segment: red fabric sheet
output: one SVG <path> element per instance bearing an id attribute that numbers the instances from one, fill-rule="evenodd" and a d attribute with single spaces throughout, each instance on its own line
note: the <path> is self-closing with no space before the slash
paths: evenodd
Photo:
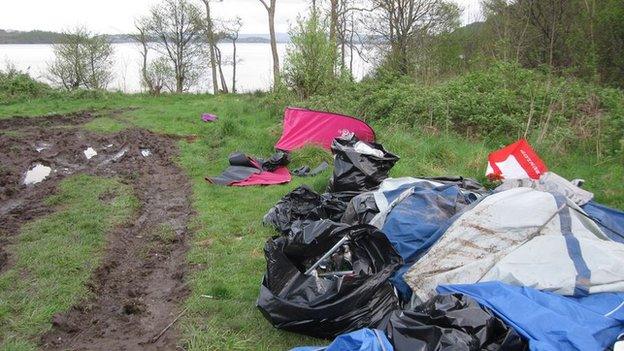
<path id="1" fill-rule="evenodd" d="M 356 118 L 327 112 L 315 111 L 290 107 L 285 110 L 284 116 L 282 136 L 275 146 L 278 150 L 291 151 L 302 147 L 307 144 L 315 144 L 330 150 L 333 139 L 340 136 L 344 133 L 353 133 L 362 141 L 375 142 L 375 134 L 371 127 L 364 122 Z"/>
<path id="2" fill-rule="evenodd" d="M 279 167 L 273 172 L 264 171 L 257 174 L 253 174 L 248 178 L 242 181 L 236 182 L 229 185 L 233 186 L 242 186 L 265 185 L 269 185 L 282 184 L 290 182 L 292 178 L 290 173 L 286 167 Z"/>

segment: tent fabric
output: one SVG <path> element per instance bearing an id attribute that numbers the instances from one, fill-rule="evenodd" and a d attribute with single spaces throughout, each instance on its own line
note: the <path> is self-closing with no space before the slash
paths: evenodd
<path id="1" fill-rule="evenodd" d="M 488 164 L 486 174 L 487 178 L 500 179 L 517 179 L 522 178 L 539 179 L 542 174 L 548 171 L 544 163 L 530 145 L 525 139 L 521 139 L 516 142 L 501 149 L 493 152 L 488 157 Z"/>
<path id="2" fill-rule="evenodd" d="M 546 172 L 537 180 L 527 178 L 517 179 L 505 179 L 502 184 L 496 188 L 496 191 L 502 191 L 517 187 L 527 187 L 564 196 L 568 198 L 578 205 L 581 206 L 587 203 L 593 199 L 594 194 L 578 187 L 566 179 L 553 172 Z"/>
<path id="3" fill-rule="evenodd" d="M 291 181 L 292 177 L 290 173 L 286 167 L 279 167 L 272 172 L 268 171 L 263 171 L 259 173 L 252 174 L 247 178 L 243 180 L 235 182 L 230 185 L 237 186 L 241 187 L 245 186 L 262 185 L 272 185 L 289 183 Z"/>
<path id="4" fill-rule="evenodd" d="M 364 122 L 354 117 L 328 112 L 310 110 L 299 108 L 289 107 L 284 111 L 283 131 L 282 135 L 275 146 L 276 149 L 290 151 L 298 149 L 308 144 L 314 144 L 329 150 L 334 139 L 343 135 L 353 133 L 360 140 L 367 142 L 375 142 L 375 134 L 372 128 Z"/>
<path id="5" fill-rule="evenodd" d="M 582 295 L 599 292 L 624 292 L 624 245 L 610 240 L 593 221 L 583 214 L 581 209 L 567 198 L 527 188 L 515 188 L 489 196 L 459 216 L 434 246 L 408 270 L 405 278 L 415 295 L 423 301 L 434 295 L 435 287 L 439 285 L 471 283 L 482 281 L 501 281 L 516 285 L 524 285 L 565 295 Z"/>
<path id="6" fill-rule="evenodd" d="M 591 201 L 581 207 L 599 226 L 608 237 L 613 240 L 624 244 L 624 212 L 600 204 L 594 201 Z"/>
<path id="7" fill-rule="evenodd" d="M 290 350 L 292 351 L 393 351 L 394 349 L 383 332 L 379 330 L 365 328 L 346 334 L 340 335 L 329 345 L 325 347 L 297 347 Z"/>
<path id="8" fill-rule="evenodd" d="M 544 292 L 528 287 L 520 287 L 498 282 L 486 282 L 474 284 L 441 286 L 437 289 L 439 293 L 460 293 L 472 297 L 482 305 L 490 309 L 529 341 L 529 349 L 534 351 L 581 350 L 588 351 L 602 351 L 610 348 L 624 331 L 624 293 L 598 293 L 583 297 L 566 297 L 549 292 Z"/>

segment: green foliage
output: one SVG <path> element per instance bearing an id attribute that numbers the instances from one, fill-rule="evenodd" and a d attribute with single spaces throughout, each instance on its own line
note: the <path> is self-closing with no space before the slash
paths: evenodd
<path id="1" fill-rule="evenodd" d="M 50 93 L 52 89 L 47 84 L 39 82 L 32 78 L 28 73 L 20 71 L 11 65 L 8 65 L 4 70 L 0 70 L 0 104 L 6 104 L 41 97 Z"/>
<path id="2" fill-rule="evenodd" d="M 328 93 L 334 86 L 335 77 L 334 70 L 337 61 L 336 48 L 329 38 L 324 29 L 325 27 L 316 11 L 313 11 L 308 19 L 300 18 L 297 22 L 295 29 L 291 31 L 291 43 L 287 50 L 284 71 L 284 79 L 288 87 L 295 91 L 302 99 L 313 95 Z"/>
<path id="3" fill-rule="evenodd" d="M 315 96 L 300 103 L 309 107 L 352 114 L 368 119 L 411 126 L 418 129 L 431 132 L 453 132 L 475 138 L 507 142 L 526 135 L 536 142 L 561 149 L 581 147 L 601 155 L 621 153 L 620 140 L 624 139 L 622 124 L 624 120 L 624 94 L 621 90 L 605 88 L 578 80 L 556 77 L 534 70 L 523 69 L 514 64 L 498 63 L 487 69 L 479 70 L 430 86 L 424 86 L 409 77 L 389 77 L 381 76 L 355 84 L 348 88 L 335 91 L 331 94 Z"/>

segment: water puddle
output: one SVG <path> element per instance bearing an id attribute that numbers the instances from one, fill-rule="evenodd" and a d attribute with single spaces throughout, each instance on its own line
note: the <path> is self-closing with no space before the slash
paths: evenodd
<path id="1" fill-rule="evenodd" d="M 51 167 L 45 166 L 37 162 L 34 167 L 27 171 L 23 184 L 28 185 L 36 184 L 42 181 L 51 174 Z"/>
<path id="2" fill-rule="evenodd" d="M 142 155 L 142 156 L 147 157 L 151 155 L 151 151 L 149 149 L 145 148 L 141 148 L 140 151 Z"/>
<path id="3" fill-rule="evenodd" d="M 88 160 L 97 155 L 97 152 L 91 147 L 90 147 L 83 151 L 85 156 Z"/>

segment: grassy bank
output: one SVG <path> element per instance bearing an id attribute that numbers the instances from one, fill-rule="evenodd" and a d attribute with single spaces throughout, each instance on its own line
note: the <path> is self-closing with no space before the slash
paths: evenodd
<path id="1" fill-rule="evenodd" d="M 310 183 L 318 190 L 324 189 L 331 171 L 309 179 L 296 178 L 289 185 L 244 188 L 212 186 L 206 183 L 204 176 L 218 174 L 226 167 L 228 153 L 240 151 L 259 156 L 269 156 L 281 132 L 281 106 L 266 104 L 266 99 L 250 96 L 175 95 L 158 97 L 107 94 L 100 98 L 60 99 L 47 98 L 0 106 L 0 118 L 18 115 L 29 116 L 89 109 L 109 109 L 97 112 L 97 117 L 85 127 L 100 132 L 112 132 L 135 126 L 162 133 L 197 136 L 194 141 L 182 139 L 179 143 L 180 150 L 179 163 L 188 173 L 193 183 L 193 205 L 197 213 L 193 225 L 194 236 L 188 259 L 192 272 L 189 277 L 191 293 L 185 304 L 188 309 L 180 324 L 183 334 L 182 346 L 187 350 L 232 349 L 282 350 L 300 344 L 317 344 L 323 342 L 276 330 L 262 317 L 254 305 L 265 266 L 263 248 L 265 240 L 275 232 L 261 225 L 261 218 L 276 201 L 291 189 L 303 183 Z M 441 129 L 424 130 L 421 126 L 370 118 L 381 143 L 402 158 L 391 172 L 394 177 L 409 176 L 462 175 L 482 179 L 488 152 L 500 146 L 504 139 L 462 135 Z M 594 191 L 599 202 L 624 209 L 624 166 L 615 158 L 598 158 L 596 154 L 570 148 L 552 148 L 548 143 L 536 143 L 536 148 L 550 169 L 568 178 L 585 178 L 587 190 Z M 66 309 L 73 299 L 66 299 L 62 304 L 43 298 L 31 298 L 35 292 L 26 279 L 17 286 L 25 285 L 18 296 L 13 288 L 9 293 L 6 288 L 20 274 L 16 271 L 4 273 L 0 278 L 2 295 L 1 324 L 5 340 L 35 340 L 34 335 L 44 328 L 52 313 Z M 89 210 L 82 197 L 58 195 L 55 203 L 63 203 L 63 211 L 44 219 L 53 234 L 69 233 L 69 219 L 60 215 L 68 211 L 91 227 L 99 220 L 86 216 Z M 22 229 L 19 242 L 11 249 L 21 257 L 40 223 Z M 314 166 L 318 155 L 308 152 L 296 153 L 294 163 Z M 86 182 L 79 187 L 74 184 L 69 188 L 91 194 L 100 190 L 99 182 Z M 46 266 L 40 260 L 23 260 L 19 267 L 36 271 Z M 37 318 L 36 328 L 26 324 L 26 314 L 35 310 L 46 310 Z M 220 119 L 214 123 L 202 123 L 199 116 L 202 112 L 216 113 Z M 84 292 L 79 283 L 85 280 L 76 280 L 76 284 L 63 287 L 74 296 Z M 120 218 L 110 209 L 99 218 Z M 101 238 L 107 227 L 97 225 L 97 236 Z M 14 309 L 20 301 L 29 305 L 28 309 Z M 57 244 L 40 241 L 42 250 Z M 92 265 L 97 262 L 81 256 L 77 258 Z M 125 204 L 131 208 L 131 199 L 122 197 Z M 337 106 L 338 112 L 350 112 Z M 83 177 L 73 181 L 82 183 Z"/>

